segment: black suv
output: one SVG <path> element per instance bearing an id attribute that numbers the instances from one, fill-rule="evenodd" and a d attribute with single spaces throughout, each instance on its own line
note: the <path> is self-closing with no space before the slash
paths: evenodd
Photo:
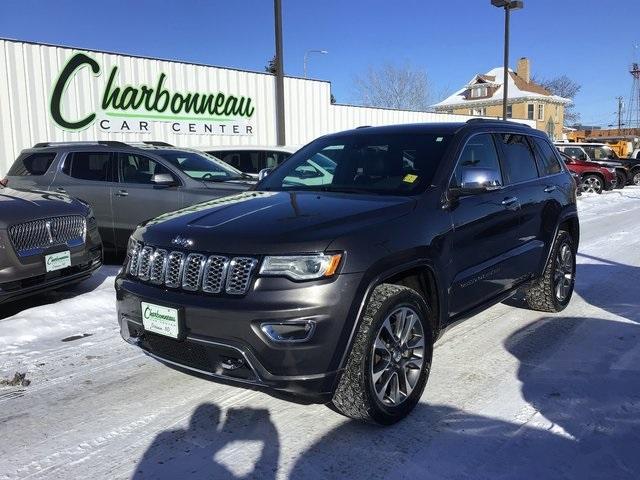
<path id="1" fill-rule="evenodd" d="M 566 308 L 573 291 L 579 231 L 574 182 L 548 138 L 542 132 L 510 122 L 474 120 L 464 123 L 430 124 L 367 127 L 325 136 L 304 147 L 269 174 L 252 191 L 203 203 L 153 219 L 132 234 L 125 266 L 116 279 L 118 317 L 123 338 L 163 362 L 218 378 L 269 387 L 317 402 L 325 402 L 349 417 L 386 424 L 399 420 L 414 408 L 425 386 L 430 368 L 434 342 L 449 326 L 521 291 L 529 308 L 554 313 Z M 309 178 L 309 160 L 322 153 L 336 162 L 334 171 Z"/>

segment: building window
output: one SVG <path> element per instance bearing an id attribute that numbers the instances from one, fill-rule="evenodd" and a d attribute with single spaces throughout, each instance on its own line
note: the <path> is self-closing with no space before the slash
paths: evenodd
<path id="1" fill-rule="evenodd" d="M 479 87 L 473 87 L 471 90 L 471 98 L 476 98 L 483 97 L 487 96 L 487 87 L 485 86 L 481 86 Z"/>
<path id="2" fill-rule="evenodd" d="M 527 119 L 532 120 L 534 120 L 534 104 L 527 104 Z"/>
<path id="3" fill-rule="evenodd" d="M 508 118 L 512 118 L 512 105 L 507 105 L 506 113 L 507 117 Z"/>
<path id="4" fill-rule="evenodd" d="M 479 116 L 485 116 L 486 114 L 486 108 L 484 107 L 479 107 L 481 108 L 476 108 L 470 109 L 470 115 Z"/>
<path id="5" fill-rule="evenodd" d="M 541 103 L 537 105 L 537 120 L 542 121 L 544 118 L 544 104 Z"/>

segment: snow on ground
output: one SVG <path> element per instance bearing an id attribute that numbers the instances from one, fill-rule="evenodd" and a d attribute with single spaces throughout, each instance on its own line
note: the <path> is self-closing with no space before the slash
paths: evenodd
<path id="1" fill-rule="evenodd" d="M 583 196 L 579 201 L 582 231 L 575 296 L 563 313 L 551 315 L 519 309 L 515 301 L 497 305 L 448 332 L 436 346 L 431 376 L 420 404 L 408 419 L 387 429 L 352 422 L 320 405 L 303 406 L 276 399 L 266 393 L 213 383 L 167 368 L 122 341 L 116 328 L 113 279 L 118 267 L 108 266 L 83 285 L 0 309 L 0 377 L 12 377 L 15 371 L 26 371 L 32 385 L 0 388 L 0 479 L 32 478 L 63 479 L 291 478 L 310 479 L 399 478 L 640 479 L 640 317 L 640 189 L 629 187 L 599 196 Z"/>

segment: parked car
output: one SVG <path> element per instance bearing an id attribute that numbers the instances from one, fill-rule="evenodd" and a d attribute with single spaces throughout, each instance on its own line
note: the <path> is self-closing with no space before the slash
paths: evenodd
<path id="1" fill-rule="evenodd" d="M 26 189 L 38 189 L 65 193 L 89 203 L 93 208 L 105 247 L 111 251 L 125 253 L 129 236 L 135 227 L 144 220 L 203 201 L 244 191 L 254 185 L 255 181 L 236 169 L 204 153 L 189 149 L 175 147 L 159 142 L 132 145 L 119 142 L 101 141 L 95 142 L 43 143 L 23 151 L 10 169 L 5 182 L 12 187 Z"/>
<path id="2" fill-rule="evenodd" d="M 210 147 L 200 147 L 199 149 L 223 161 L 237 169 L 256 178 L 261 170 L 270 168 L 273 169 L 293 154 L 297 149 L 292 147 L 282 146 L 222 146 Z"/>
<path id="3" fill-rule="evenodd" d="M 58 193 L 17 190 L 0 186 L 0 303 L 25 297 L 85 280 L 102 265 L 102 245 L 92 210 L 87 204 Z"/>
<path id="4" fill-rule="evenodd" d="M 608 191 L 615 188 L 617 180 L 616 169 L 613 167 L 605 167 L 597 163 L 575 159 L 561 152 L 561 155 L 569 171 L 576 173 L 579 179 L 578 184 L 581 191 L 585 193 L 595 193 L 599 194 L 603 191 Z"/>
<path id="5" fill-rule="evenodd" d="M 555 143 L 555 145 L 560 151 L 577 160 L 588 161 L 600 164 L 602 166 L 615 168 L 617 177 L 616 188 L 623 188 L 626 184 L 640 185 L 640 160 L 620 158 L 609 145 L 602 143 L 565 143 Z"/>
<path id="6" fill-rule="evenodd" d="M 363 128 L 321 137 L 301 149 L 262 180 L 254 191 L 207 202 L 146 222 L 133 233 L 123 269 L 116 279 L 117 313 L 123 338 L 164 363 L 217 378 L 270 388 L 331 406 L 348 417 L 384 424 L 399 421 L 415 407 L 425 387 L 430 369 L 434 342 L 448 327 L 522 290 L 528 308 L 554 313 L 565 309 L 573 292 L 579 231 L 574 182 L 545 133 L 516 123 L 475 119 L 464 123 L 440 123 Z M 316 155 L 331 151 L 336 165 L 331 180 L 320 185 L 304 185 L 305 169 Z"/>

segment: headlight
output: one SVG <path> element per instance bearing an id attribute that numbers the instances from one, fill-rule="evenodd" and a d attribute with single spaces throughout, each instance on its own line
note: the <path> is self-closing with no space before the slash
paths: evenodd
<path id="1" fill-rule="evenodd" d="M 330 277 L 335 274 L 342 258 L 342 254 L 321 254 L 315 254 L 288 256 L 269 256 L 265 257 L 259 273 L 266 276 L 284 276 L 294 280 L 310 280 Z"/>

